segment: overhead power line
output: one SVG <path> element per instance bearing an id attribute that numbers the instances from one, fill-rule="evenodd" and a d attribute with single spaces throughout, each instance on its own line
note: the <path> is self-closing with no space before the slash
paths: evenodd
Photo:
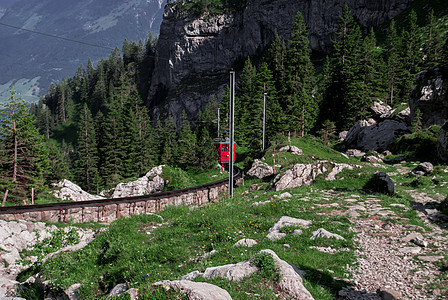
<path id="1" fill-rule="evenodd" d="M 63 37 L 55 35 L 37 31 L 28 29 L 21 27 L 8 24 L 0 22 L 0 25 L 7 27 L 25 31 L 28 32 L 45 36 L 53 38 L 55 38 L 71 42 L 73 42 L 89 46 L 106 49 L 109 50 L 114 50 L 114 48 L 86 42 L 78 40 Z"/>
<path id="2" fill-rule="evenodd" d="M 12 25 L 1 22 L 0 21 L 0 25 L 7 27 L 25 31 L 28 32 L 45 36 L 53 38 L 55 38 L 67 41 L 82 44 L 88 46 L 106 49 L 109 50 L 113 50 L 115 49 L 107 46 L 106 46 L 90 43 L 78 40 L 63 37 L 38 31 L 34 30 L 27 29 L 22 27 Z M 169 61 L 169 58 L 157 57 L 153 55 L 148 55 L 148 57 L 158 58 L 157 59 Z"/>

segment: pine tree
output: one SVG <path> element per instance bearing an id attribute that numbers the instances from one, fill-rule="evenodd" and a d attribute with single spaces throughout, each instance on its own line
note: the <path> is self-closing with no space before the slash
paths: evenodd
<path id="1" fill-rule="evenodd" d="M 177 134 L 178 147 L 176 161 L 182 168 L 186 168 L 191 167 L 194 163 L 196 156 L 197 144 L 196 146 L 197 138 L 192 131 L 185 111 L 182 111 L 181 118 L 181 123 L 180 128 Z"/>
<path id="2" fill-rule="evenodd" d="M 298 131 L 302 137 L 312 129 L 317 118 L 318 112 L 318 103 L 313 94 L 313 90 L 315 82 L 314 73 L 314 67 L 310 59 L 311 51 L 309 43 L 308 34 L 302 15 L 298 12 L 294 21 L 291 33 L 291 39 L 289 40 L 290 48 L 287 53 L 288 60 L 287 71 L 287 117 L 289 121 L 289 130 L 294 132 Z"/>
<path id="3" fill-rule="evenodd" d="M 359 26 L 352 17 L 347 5 L 345 5 L 339 21 L 339 27 L 336 33 L 336 39 L 333 43 L 335 51 L 332 57 L 332 63 L 333 67 L 332 76 L 332 81 L 327 94 L 328 97 L 324 99 L 326 110 L 323 115 L 323 119 L 328 119 L 335 122 L 338 129 L 347 129 L 357 120 L 358 116 L 357 103 L 362 85 L 362 79 L 359 74 L 360 72 L 362 53 L 362 35 Z"/>
<path id="4" fill-rule="evenodd" d="M 436 18 L 434 14 L 434 10 L 432 10 L 428 16 L 428 31 L 429 36 L 428 40 L 426 44 L 425 53 L 425 60 L 424 64 L 426 68 L 431 68 L 435 67 L 440 64 L 441 58 L 441 54 L 443 45 L 440 31 L 436 23 Z"/>
<path id="5" fill-rule="evenodd" d="M 161 163 L 173 166 L 175 158 L 177 154 L 177 150 L 175 137 L 176 133 L 174 121 L 171 115 L 169 115 L 159 136 L 159 138 L 161 141 Z"/>
<path id="6" fill-rule="evenodd" d="M 417 16 L 414 10 L 411 10 L 409 17 L 409 22 L 407 30 L 403 30 L 402 35 L 403 42 L 402 45 L 402 51 L 401 55 L 403 67 L 403 74 L 401 74 L 402 81 L 401 84 L 401 89 L 400 93 L 402 101 L 407 102 L 411 91 L 414 85 L 414 79 L 416 74 L 420 71 L 420 67 L 422 63 L 422 53 L 420 53 L 420 49 L 419 28 L 417 24 Z"/>
<path id="7" fill-rule="evenodd" d="M 98 153 L 96 135 L 94 124 L 91 113 L 86 103 L 85 103 L 80 113 L 80 119 L 78 131 L 77 146 L 77 158 L 75 164 L 75 170 L 76 179 L 80 186 L 89 191 L 96 188 L 94 185 L 94 179 L 98 171 Z"/>
<path id="8" fill-rule="evenodd" d="M 396 97 L 396 91 L 399 80 L 399 76 L 402 68 L 401 61 L 399 56 L 399 52 L 401 41 L 397 33 L 394 20 L 392 20 L 390 24 L 389 29 L 387 40 L 387 50 L 386 54 L 387 68 L 387 76 L 388 96 L 386 99 L 386 104 L 390 103 L 392 106 Z"/>
<path id="9" fill-rule="evenodd" d="M 26 102 L 20 98 L 16 98 L 16 92 L 11 90 L 11 95 L 8 103 L 4 105 L 6 109 L 2 114 L 0 135 L 4 143 L 4 149 L 0 150 L 0 165 L 1 173 L 0 181 L 3 189 L 9 189 L 11 197 L 17 201 L 19 197 L 24 197 L 31 194 L 32 187 L 38 192 L 44 188 L 44 176 L 48 169 L 48 153 L 43 142 L 43 138 L 34 124 L 33 116 L 28 112 Z"/>
<path id="10" fill-rule="evenodd" d="M 287 51 L 285 41 L 281 39 L 277 34 L 269 47 L 267 51 L 266 60 L 265 60 L 275 79 L 275 88 L 278 93 L 279 103 L 285 112 L 287 105 L 285 101 L 286 93 L 286 79 Z"/>
<path id="11" fill-rule="evenodd" d="M 249 140 L 253 137 L 254 131 L 258 131 L 262 128 L 258 125 L 260 119 L 256 119 L 255 115 L 259 115 L 260 108 L 262 104 L 262 99 L 256 98 L 255 84 L 256 78 L 256 69 L 252 64 L 249 57 L 246 61 L 240 77 L 240 89 L 241 91 L 240 96 L 235 99 L 235 140 L 242 145 L 249 145 Z"/>

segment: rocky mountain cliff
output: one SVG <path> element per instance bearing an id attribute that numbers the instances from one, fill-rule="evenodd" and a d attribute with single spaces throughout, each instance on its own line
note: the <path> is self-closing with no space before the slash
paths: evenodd
<path id="1" fill-rule="evenodd" d="M 122 46 L 124 39 L 136 41 L 147 37 L 150 32 L 157 36 L 161 25 L 165 0 L 129 0 L 125 1 L 113 0 L 80 0 L 76 1 L 64 0 L 2 0 L 0 6 L 0 76 L 0 94 L 2 101 L 8 100 L 10 84 L 14 82 L 14 88 L 20 92 L 27 100 L 36 100 L 40 94 L 46 90 L 51 83 L 74 74 L 79 65 L 86 65 L 89 58 L 95 63 L 101 58 L 109 56 L 111 49 Z M 30 32 L 30 31 L 43 32 L 47 36 Z M 47 35 L 62 37 L 63 39 L 54 38 Z M 24 28 L 31 31 L 18 30 L 17 28 Z M 83 43 L 78 43 L 67 40 L 75 40 Z M 97 45 L 102 47 L 95 47 L 91 45 Z"/>
<path id="2" fill-rule="evenodd" d="M 282 38 L 287 38 L 297 11 L 301 11 L 310 33 L 311 46 L 314 50 L 326 52 L 331 48 L 331 39 L 337 27 L 338 18 L 346 1 L 354 15 L 363 26 L 370 27 L 378 25 L 394 17 L 408 7 L 412 0 L 381 0 L 377 1 L 337 0 L 279 0 L 275 1 L 257 0 L 248 0 L 245 10 L 232 14 L 206 15 L 199 18 L 178 10 L 176 3 L 168 4 L 165 8 L 164 18 L 161 26 L 159 41 L 157 48 L 158 56 L 147 105 L 154 110 L 155 117 L 168 112 L 178 117 L 183 109 L 191 116 L 196 115 L 197 111 L 205 106 L 211 94 L 218 92 L 227 84 L 229 70 L 236 66 L 237 61 L 263 50 L 277 33 Z"/>

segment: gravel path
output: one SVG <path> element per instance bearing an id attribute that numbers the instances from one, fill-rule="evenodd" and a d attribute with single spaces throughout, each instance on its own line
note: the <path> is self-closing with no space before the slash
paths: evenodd
<path id="1" fill-rule="evenodd" d="M 340 296 L 350 299 L 395 299 L 386 297 L 391 295 L 398 299 L 436 299 L 442 292 L 436 288 L 433 292 L 427 285 L 436 282 L 440 271 L 434 263 L 448 253 L 448 231 L 444 224 L 438 220 L 440 225 L 435 225 L 433 221 L 438 217 L 445 218 L 432 208 L 427 212 L 424 206 L 435 201 L 426 196 L 411 194 L 418 205 L 423 205 L 418 213 L 423 220 L 433 231 L 427 231 L 421 227 L 415 225 L 407 224 L 408 219 L 403 219 L 404 222 L 385 222 L 382 217 L 386 215 L 391 218 L 400 221 L 400 217 L 386 207 L 381 206 L 378 199 L 370 198 L 363 202 L 355 203 L 358 210 L 362 211 L 362 215 L 353 215 L 358 218 L 353 220 L 352 230 L 356 233 L 356 241 L 361 249 L 355 251 L 358 261 L 358 266 L 351 266 L 349 269 L 353 275 L 353 282 L 354 286 L 345 288 L 339 292 Z M 400 209 L 407 210 L 402 204 L 396 204 Z"/>

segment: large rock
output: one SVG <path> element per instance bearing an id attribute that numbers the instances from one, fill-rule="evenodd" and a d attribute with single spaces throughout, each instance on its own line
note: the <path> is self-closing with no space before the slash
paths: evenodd
<path id="1" fill-rule="evenodd" d="M 134 181 L 126 183 L 121 183 L 116 186 L 112 195 L 112 198 L 116 198 L 134 196 L 140 196 L 162 191 L 165 183 L 164 179 L 159 176 L 163 174 L 162 173 L 163 165 L 151 169 L 146 175 Z"/>
<path id="2" fill-rule="evenodd" d="M 443 161 L 448 161 L 448 122 L 440 129 L 437 142 L 437 153 L 438 159 L 442 160 Z"/>
<path id="3" fill-rule="evenodd" d="M 437 69 L 426 70 L 419 73 L 416 77 L 416 85 L 410 97 L 410 106 L 411 116 L 414 120 L 417 109 L 421 110 L 422 116 L 422 123 L 424 127 L 428 127 L 432 125 L 443 125 L 448 118 L 448 86 L 446 83 L 448 80 L 448 68 L 435 68 Z"/>
<path id="4" fill-rule="evenodd" d="M 38 232 L 41 240 L 51 236 L 51 232 L 58 229 L 55 225 L 47 225 L 42 222 L 30 222 L 21 220 L 17 221 L 6 221 L 0 220 L 0 262 L 2 262 L 0 265 L 0 299 L 7 293 L 14 294 L 18 282 L 14 281 L 16 276 L 21 270 L 27 268 L 20 263 L 21 257 L 19 253 L 28 247 L 34 245 L 37 241 L 36 231 Z M 75 245 L 62 248 L 59 252 L 80 249 L 93 239 L 95 232 L 90 230 L 77 229 L 80 239 L 79 243 Z M 33 262 L 38 259 L 35 257 L 27 257 Z M 68 232 L 71 228 L 68 227 L 64 229 Z"/>
<path id="5" fill-rule="evenodd" d="M 261 251 L 271 254 L 274 260 L 276 266 L 279 270 L 281 277 L 279 284 L 280 290 L 287 295 L 289 299 L 296 299 L 305 300 L 314 299 L 307 289 L 303 285 L 303 281 L 300 275 L 300 270 L 295 266 L 279 258 L 275 252 L 269 249 Z"/>
<path id="6" fill-rule="evenodd" d="M 344 142 L 349 146 L 364 151 L 374 150 L 377 151 L 385 151 L 389 145 L 399 137 L 406 133 L 410 133 L 410 127 L 404 122 L 387 119 L 378 123 L 372 119 L 368 121 L 365 120 L 359 121 L 350 129 Z"/>
<path id="7" fill-rule="evenodd" d="M 262 178 L 270 176 L 274 174 L 275 172 L 274 168 L 270 166 L 266 163 L 261 161 L 262 160 L 255 159 L 253 164 L 251 168 L 247 173 L 247 175 L 259 178 Z"/>
<path id="8" fill-rule="evenodd" d="M 181 1 L 174 1 L 166 5 L 156 50 L 157 56 L 148 99 L 148 106 L 153 108 L 154 119 L 169 112 L 172 116 L 180 116 L 183 110 L 192 118 L 209 101 L 210 95 L 222 92 L 228 81 L 228 72 L 240 58 L 254 55 L 268 46 L 277 33 L 282 39 L 289 38 L 295 15 L 300 11 L 308 28 L 311 46 L 314 50 L 323 51 L 331 50 L 332 46 L 331 42 L 338 27 L 339 17 L 346 2 L 352 13 L 363 26 L 372 27 L 392 18 L 408 7 L 412 0 L 371 1 L 363 0 L 328 0 L 300 1 L 278 0 L 274 1 L 250 0 L 245 8 L 233 14 L 204 15 L 200 16 L 177 9 Z"/>
<path id="9" fill-rule="evenodd" d="M 176 291 L 186 295 L 188 299 L 193 300 L 230 300 L 232 299 L 229 293 L 225 290 L 215 285 L 203 282 L 196 282 L 185 280 L 179 280 L 173 281 L 165 280 L 154 283 L 154 285 L 161 285 L 163 288 L 168 289 L 172 288 Z"/>
<path id="10" fill-rule="evenodd" d="M 210 279 L 218 277 L 223 278 L 230 281 L 239 281 L 248 276 L 249 276 L 258 271 L 258 268 L 253 264 L 251 260 L 247 260 L 236 264 L 231 264 L 220 266 L 207 268 L 204 272 L 202 276 L 206 279 Z"/>
<path id="11" fill-rule="evenodd" d="M 53 185 L 58 190 L 53 191 L 53 195 L 58 198 L 64 200 L 68 200 L 77 202 L 78 201 L 87 201 L 92 200 L 105 199 L 105 198 L 97 195 L 93 195 L 88 193 L 84 191 L 77 185 L 66 179 L 64 179 L 58 183 Z"/>
<path id="12" fill-rule="evenodd" d="M 394 194 L 394 183 L 392 179 L 384 172 L 379 172 L 375 173 L 371 180 L 368 184 L 370 188 L 377 192 L 385 194 L 392 195 Z"/>
<path id="13" fill-rule="evenodd" d="M 327 180 L 335 180 L 335 176 L 339 173 L 345 168 L 349 169 L 353 169 L 353 166 L 346 164 L 341 164 L 332 162 L 324 161 L 318 161 L 313 164 L 297 164 L 283 174 L 278 174 L 274 180 L 275 191 L 283 190 L 288 188 L 292 188 L 304 185 L 309 185 L 313 183 L 317 176 L 325 173 L 328 175 L 324 178 Z"/>

